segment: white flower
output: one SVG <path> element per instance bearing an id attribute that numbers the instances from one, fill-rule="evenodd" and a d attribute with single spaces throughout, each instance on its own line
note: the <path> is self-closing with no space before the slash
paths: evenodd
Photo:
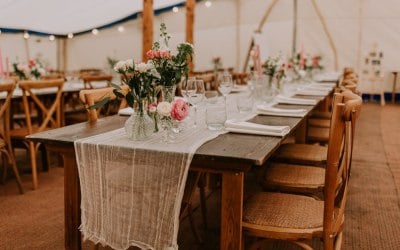
<path id="1" fill-rule="evenodd" d="M 44 75 L 46 72 L 44 68 L 39 68 L 38 71 L 41 75 Z"/>
<path id="2" fill-rule="evenodd" d="M 157 109 L 158 114 L 160 114 L 162 116 L 168 116 L 166 117 L 170 116 L 170 114 L 172 107 L 170 103 L 168 102 L 163 101 L 158 104 Z"/>
<path id="3" fill-rule="evenodd" d="M 133 59 L 129 59 L 125 61 L 125 67 L 126 69 L 133 68 L 134 67 L 134 63 Z"/>
<path id="4" fill-rule="evenodd" d="M 135 65 L 135 69 L 141 73 L 143 73 L 147 71 L 149 68 L 150 70 L 150 66 L 146 63 L 142 63 L 144 62 L 140 63 Z"/>
<path id="5" fill-rule="evenodd" d="M 121 71 L 125 71 L 126 69 L 125 65 L 125 61 L 119 61 L 115 64 L 114 69 L 114 71 L 118 72 Z"/>

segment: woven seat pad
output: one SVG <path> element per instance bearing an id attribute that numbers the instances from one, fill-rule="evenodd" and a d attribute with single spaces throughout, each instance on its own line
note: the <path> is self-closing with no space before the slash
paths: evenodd
<path id="1" fill-rule="evenodd" d="M 316 127 L 320 127 L 329 128 L 330 126 L 330 120 L 328 119 L 313 118 L 309 118 L 311 119 L 308 119 L 308 125 Z"/>
<path id="2" fill-rule="evenodd" d="M 302 187 L 313 189 L 323 188 L 325 181 L 325 169 L 309 166 L 288 164 L 282 163 L 271 163 L 268 167 L 265 173 L 264 178 L 264 185 L 268 186 L 269 185 L 277 186 Z"/>
<path id="3" fill-rule="evenodd" d="M 319 145 L 305 144 L 283 144 L 277 151 L 274 155 L 274 160 L 289 163 L 305 165 L 322 165 L 326 164 L 327 154 L 327 147 Z"/>
<path id="4" fill-rule="evenodd" d="M 308 140 L 318 142 L 328 142 L 329 138 L 329 128 L 313 127 L 309 127 L 308 130 Z"/>
<path id="5" fill-rule="evenodd" d="M 0 149 L 4 148 L 6 145 L 5 141 L 1 138 L 0 139 Z"/>
<path id="6" fill-rule="evenodd" d="M 326 119 L 330 120 L 331 118 L 332 113 L 327 111 L 323 112 L 325 111 L 316 111 L 312 113 L 311 118 L 315 118 Z"/>
<path id="7" fill-rule="evenodd" d="M 263 226 L 268 226 L 291 229 L 310 229 L 322 227 L 323 223 L 324 202 L 316 200 L 310 197 L 299 195 L 280 193 L 263 192 L 253 195 L 246 203 L 244 209 L 243 221 L 247 223 Z"/>

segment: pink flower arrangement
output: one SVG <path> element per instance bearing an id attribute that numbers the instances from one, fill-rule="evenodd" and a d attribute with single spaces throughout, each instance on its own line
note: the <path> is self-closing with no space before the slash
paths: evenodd
<path id="1" fill-rule="evenodd" d="M 171 116 L 174 120 L 181 121 L 184 119 L 188 116 L 189 108 L 187 102 L 182 99 L 176 99 L 176 100 L 172 102 L 171 115 Z"/>
<path id="2" fill-rule="evenodd" d="M 150 59 L 170 59 L 172 57 L 170 51 L 166 50 L 162 51 L 163 50 L 148 50 L 146 54 L 149 60 Z"/>

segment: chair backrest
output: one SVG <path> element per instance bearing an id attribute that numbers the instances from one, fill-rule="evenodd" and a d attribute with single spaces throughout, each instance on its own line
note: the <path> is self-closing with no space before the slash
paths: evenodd
<path id="1" fill-rule="evenodd" d="M 92 107 L 96 104 L 103 101 L 106 102 L 117 99 L 116 98 L 116 96 L 113 91 L 114 91 L 114 87 L 105 87 L 107 88 L 91 89 L 85 89 L 80 91 L 79 95 L 80 99 L 85 105 L 88 112 L 88 120 L 91 121 L 95 121 L 98 119 L 101 109 L 102 111 L 102 106 L 97 108 L 90 108 Z M 119 108 L 122 108 L 127 106 L 125 99 L 123 99 L 120 104 Z M 126 85 L 121 86 L 123 92 L 128 90 L 128 86 Z"/>
<path id="2" fill-rule="evenodd" d="M 349 91 L 341 93 L 335 93 L 334 98 L 334 102 L 328 146 L 327 164 L 326 166 L 324 198 L 325 196 L 324 217 L 324 232 L 323 234 L 325 249 L 333 249 L 334 239 L 340 231 L 343 225 L 344 215 L 344 210 L 347 198 L 348 186 L 353 146 L 354 130 L 355 121 L 358 116 L 361 109 L 362 101 L 360 97 Z M 353 127 L 353 129 L 348 128 Z"/>
<path id="3" fill-rule="evenodd" d="M 215 76 L 213 73 L 209 73 L 207 74 L 200 75 L 195 77 L 198 79 L 203 80 L 206 90 L 214 90 L 218 89 L 216 85 Z"/>
<path id="4" fill-rule="evenodd" d="M 247 73 L 233 73 L 232 75 L 232 79 L 234 83 L 234 84 L 239 85 L 244 85 L 248 82 L 245 81 L 247 81 L 247 77 L 248 77 Z"/>
<path id="5" fill-rule="evenodd" d="M 84 84 L 84 87 L 92 89 L 93 87 L 92 82 L 99 81 L 106 81 L 109 83 L 110 83 L 112 79 L 112 75 L 105 75 L 103 74 L 99 75 L 83 74 L 79 77 L 83 80 Z"/>
<path id="6" fill-rule="evenodd" d="M 61 102 L 64 79 L 53 79 L 55 80 L 26 81 L 22 81 L 18 82 L 18 86 L 22 89 L 22 94 L 23 104 L 27 128 L 29 134 L 33 133 L 33 127 L 31 116 L 34 107 L 37 109 L 38 113 L 42 114 L 41 118 L 38 123 L 38 129 L 34 132 L 39 132 L 43 131 L 48 128 L 57 128 L 61 126 Z M 51 97 L 47 94 L 52 94 Z M 47 98 L 41 98 L 41 96 L 45 97 Z M 55 94 L 55 97 L 52 95 Z"/>
<path id="7" fill-rule="evenodd" d="M 3 98 L 3 93 L 5 93 L 5 95 L 2 102 L 1 101 L 0 113 L 0 117 L 3 121 L 3 136 L 4 140 L 8 143 L 10 143 L 9 131 L 10 129 L 10 105 L 13 92 L 16 86 L 15 82 L 13 81 L 8 81 L 10 82 L 1 83 L 0 86 L 0 92 Z"/>

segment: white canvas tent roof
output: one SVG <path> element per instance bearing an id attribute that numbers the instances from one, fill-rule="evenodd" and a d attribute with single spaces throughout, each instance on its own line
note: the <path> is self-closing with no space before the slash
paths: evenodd
<path id="1" fill-rule="evenodd" d="M 111 0 L 37 0 L 0 0 L 0 29 L 16 31 L 21 30 L 27 30 L 41 33 L 57 35 L 66 35 L 69 33 L 81 33 L 92 29 L 101 27 L 133 17 L 143 10 L 143 0 L 119 0 L 115 1 Z M 184 0 L 154 0 L 154 10 L 161 10 L 185 2 Z"/>

